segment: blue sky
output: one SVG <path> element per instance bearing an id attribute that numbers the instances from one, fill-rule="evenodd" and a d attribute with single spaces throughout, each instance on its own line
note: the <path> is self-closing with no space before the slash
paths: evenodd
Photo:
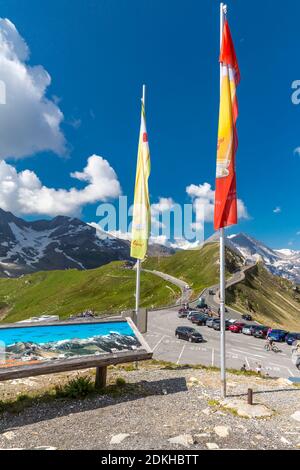
<path id="1" fill-rule="evenodd" d="M 29 65 L 41 64 L 53 79 L 45 95 L 59 97 L 57 104 L 64 116 L 61 128 L 67 143 L 68 152 L 63 157 L 44 151 L 19 159 L 5 159 L 19 171 L 33 170 L 46 187 L 57 188 L 83 187 L 84 183 L 70 177 L 71 172 L 83 170 L 90 155 L 96 154 L 105 158 L 116 172 L 124 193 L 131 197 L 134 183 L 140 113 L 141 85 L 147 84 L 147 123 L 151 153 L 152 173 L 149 181 L 152 201 L 156 203 L 159 197 L 172 197 L 177 203 L 189 202 L 185 187 L 207 182 L 214 186 L 219 94 L 218 50 L 219 46 L 219 2 L 211 0 L 65 0 L 29 0 L 0 1 L 1 16 L 13 22 L 30 49 Z M 230 233 L 244 231 L 276 248 L 288 247 L 300 250 L 299 185 L 300 156 L 293 153 L 300 144 L 300 107 L 291 103 L 291 83 L 300 78 L 299 59 L 299 27 L 300 3 L 296 0 L 287 0 L 282 8 L 274 8 L 274 1 L 251 1 L 251 9 L 244 0 L 230 0 L 228 16 L 242 75 L 238 93 L 240 112 L 238 124 L 239 144 L 237 159 L 238 196 L 244 201 L 251 218 L 230 229 Z M 82 218 L 87 221 L 96 220 L 94 204 L 82 205 Z M 212 224 L 206 226 L 206 237 L 212 232 Z M 276 206 L 281 210 L 274 213 Z"/>

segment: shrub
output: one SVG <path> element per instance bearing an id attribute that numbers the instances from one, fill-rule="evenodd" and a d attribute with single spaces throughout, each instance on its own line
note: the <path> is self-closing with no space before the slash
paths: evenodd
<path id="1" fill-rule="evenodd" d="M 95 391 L 94 385 L 90 377 L 86 376 L 80 376 L 71 380 L 62 386 L 59 385 L 55 387 L 56 396 L 60 398 L 84 398 L 91 393 Z"/>
<path id="2" fill-rule="evenodd" d="M 126 384 L 126 383 L 125 379 L 121 377 L 117 377 L 116 380 L 116 386 L 122 388 L 120 387 L 124 387 Z"/>

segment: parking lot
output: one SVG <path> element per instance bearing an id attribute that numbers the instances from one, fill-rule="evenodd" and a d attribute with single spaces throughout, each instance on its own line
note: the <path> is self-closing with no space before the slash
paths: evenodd
<path id="1" fill-rule="evenodd" d="M 196 326 L 192 325 L 190 321 L 185 318 L 178 318 L 177 313 L 178 309 L 172 309 L 149 312 L 148 317 L 148 332 L 144 335 L 148 343 L 154 352 L 154 358 L 162 360 L 169 361 L 179 364 L 200 364 L 219 367 L 220 363 L 220 332 L 214 330 L 205 326 Z M 276 353 L 272 351 L 268 352 L 264 350 L 265 341 L 239 333 L 232 333 L 226 330 L 226 367 L 231 368 L 239 369 L 245 364 L 248 369 L 255 370 L 260 365 L 262 369 L 262 373 L 278 377 L 300 377 L 300 373 L 291 361 L 291 347 L 284 343 L 276 343 L 282 352 Z M 202 335 L 204 339 L 204 343 L 192 343 L 182 340 L 178 340 L 175 336 L 175 330 L 177 326 L 194 326 Z"/>

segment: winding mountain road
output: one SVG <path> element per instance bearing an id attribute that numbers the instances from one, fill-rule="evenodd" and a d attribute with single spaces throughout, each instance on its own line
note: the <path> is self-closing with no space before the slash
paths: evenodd
<path id="1" fill-rule="evenodd" d="M 187 283 L 184 281 L 168 274 L 155 270 L 143 269 L 141 270 L 155 275 L 173 284 L 181 289 L 181 297 L 177 300 L 176 305 L 182 304 L 188 302 L 191 296 L 192 292 Z"/>

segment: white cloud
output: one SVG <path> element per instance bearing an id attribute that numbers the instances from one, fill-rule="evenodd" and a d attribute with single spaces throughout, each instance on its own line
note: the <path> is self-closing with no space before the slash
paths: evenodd
<path id="1" fill-rule="evenodd" d="M 210 200 L 214 200 L 214 196 L 215 194 L 214 190 L 212 190 L 211 186 L 209 183 L 205 182 L 204 184 L 200 184 L 198 185 L 192 184 L 186 188 L 186 191 L 188 195 L 192 198 L 201 198 Z"/>
<path id="2" fill-rule="evenodd" d="M 298 147 L 294 149 L 294 154 L 300 156 L 300 147 Z"/>
<path id="3" fill-rule="evenodd" d="M 281 213 L 281 209 L 278 205 L 273 211 L 273 213 L 278 214 L 276 213 Z"/>
<path id="4" fill-rule="evenodd" d="M 110 235 L 114 237 L 122 240 L 131 241 L 131 232 L 123 232 L 119 230 L 115 230 L 115 231 L 106 232 Z"/>
<path id="5" fill-rule="evenodd" d="M 172 198 L 167 198 L 161 197 L 160 199 L 159 197 L 159 202 L 151 205 L 151 210 L 153 214 L 157 214 L 168 211 L 172 210 L 173 206 L 174 208 L 175 203 Z"/>
<path id="6" fill-rule="evenodd" d="M 160 197 L 158 203 L 153 203 L 151 206 L 151 221 L 152 227 L 161 228 L 165 228 L 165 224 L 160 221 L 159 218 L 162 213 L 170 212 L 174 207 L 175 203 L 172 198 L 168 198 Z"/>
<path id="7" fill-rule="evenodd" d="M 4 83 L 6 90 L 6 104 L 0 104 L 0 159 L 11 157 L 20 158 L 43 151 L 52 151 L 59 154 L 64 153 L 66 144 L 64 136 L 60 128 L 61 123 L 63 119 L 63 115 L 56 102 L 46 97 L 46 92 L 51 82 L 51 78 L 47 71 L 40 65 L 31 67 L 27 63 L 30 52 L 26 43 L 20 35 L 12 22 L 7 19 L 0 19 L 0 80 Z"/>
<path id="8" fill-rule="evenodd" d="M 157 244 L 165 246 L 169 248 L 185 250 L 193 249 L 197 248 L 202 245 L 201 244 L 198 240 L 191 242 L 183 238 L 177 238 L 173 240 L 169 240 L 165 235 L 161 235 L 157 236 L 151 236 L 149 240 L 149 244 Z"/>
<path id="9" fill-rule="evenodd" d="M 243 200 L 239 199 L 237 199 L 237 206 L 238 218 L 241 219 L 249 219 L 250 217 L 248 213 L 248 211 Z"/>
<path id="10" fill-rule="evenodd" d="M 189 195 L 193 202 L 195 213 L 196 211 L 196 219 L 198 223 L 202 221 L 203 217 L 203 210 L 204 212 L 204 222 L 213 222 L 214 218 L 214 207 L 215 191 L 211 187 L 209 183 L 205 182 L 204 184 L 200 184 L 198 185 L 192 184 L 186 187 L 186 193 Z M 246 207 L 244 203 L 241 199 L 237 199 L 238 219 L 249 219 L 249 215 Z"/>
<path id="11" fill-rule="evenodd" d="M 157 236 L 150 236 L 149 241 L 150 245 L 154 244 L 158 244 L 170 248 L 186 250 L 193 249 L 200 247 L 201 243 L 198 241 L 191 242 L 183 238 L 181 239 L 170 240 L 164 235 L 159 235 Z M 100 234 L 103 238 L 103 234 L 107 234 L 108 236 L 112 236 L 122 240 L 131 241 L 131 232 L 121 232 L 120 230 L 110 231 L 108 232 L 100 230 L 101 234 Z M 89 224 L 99 230 L 99 225 L 93 222 Z"/>
<path id="12" fill-rule="evenodd" d="M 81 207 L 87 204 L 118 197 L 122 191 L 116 173 L 106 160 L 96 154 L 88 158 L 86 167 L 80 172 L 75 172 L 71 174 L 72 177 L 87 183 L 85 187 L 79 190 L 74 187 L 68 190 L 51 188 L 44 186 L 38 177 L 34 172 L 27 170 L 22 171 L 18 173 L 15 168 L 4 161 L 0 161 L 0 205 L 2 209 L 10 211 L 16 214 L 40 214 L 52 216 L 59 215 L 72 215 L 80 213 Z"/>

